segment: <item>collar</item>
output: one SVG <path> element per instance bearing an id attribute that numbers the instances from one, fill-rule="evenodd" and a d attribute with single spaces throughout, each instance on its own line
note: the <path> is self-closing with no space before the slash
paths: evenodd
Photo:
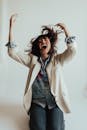
<path id="1" fill-rule="evenodd" d="M 42 67 L 46 68 L 47 65 L 50 61 L 51 56 L 48 56 L 44 61 L 40 56 L 39 61 L 41 63 Z"/>

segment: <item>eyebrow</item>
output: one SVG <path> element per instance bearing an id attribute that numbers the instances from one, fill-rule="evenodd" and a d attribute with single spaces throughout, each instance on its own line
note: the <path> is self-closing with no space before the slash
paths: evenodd
<path id="1" fill-rule="evenodd" d="M 40 40 L 37 41 L 48 38 L 45 36 L 38 39 Z"/>

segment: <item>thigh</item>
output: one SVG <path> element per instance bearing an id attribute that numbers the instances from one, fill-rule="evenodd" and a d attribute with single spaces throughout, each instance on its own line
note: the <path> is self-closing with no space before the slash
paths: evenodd
<path id="1" fill-rule="evenodd" d="M 46 110 L 40 106 L 36 104 L 33 103 L 31 106 L 30 113 L 30 130 L 46 130 Z"/>
<path id="2" fill-rule="evenodd" d="M 56 106 L 56 107 L 50 110 L 48 110 L 48 129 L 46 130 L 64 130 L 64 126 L 65 128 L 64 123 L 64 119 L 63 112 L 59 109 L 60 108 Z"/>

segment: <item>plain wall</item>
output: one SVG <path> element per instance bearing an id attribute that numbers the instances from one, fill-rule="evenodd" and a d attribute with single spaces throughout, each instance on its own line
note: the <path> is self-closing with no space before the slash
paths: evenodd
<path id="1" fill-rule="evenodd" d="M 71 34 L 76 36 L 77 46 L 77 53 L 73 60 L 66 64 L 65 63 L 64 70 L 64 76 L 66 84 L 70 94 L 71 105 L 72 113 L 67 115 L 66 113 L 65 116 L 65 120 L 66 130 L 86 130 L 87 128 L 86 122 L 87 118 L 87 72 L 87 62 L 86 57 L 87 53 L 86 49 L 87 45 L 86 33 L 87 27 L 87 17 L 86 13 L 87 11 L 86 4 L 87 6 L 87 1 L 85 0 L 65 0 L 67 1 L 61 0 L 36 0 L 38 1 L 32 0 L 0 0 L 0 55 L 0 129 L 3 130 L 28 130 L 28 120 L 29 120 L 23 108 L 22 104 L 25 85 L 28 73 L 28 68 L 16 62 L 9 57 L 7 53 L 7 49 L 5 45 L 8 40 L 9 19 L 12 14 L 14 13 L 18 13 L 18 17 L 14 27 L 15 42 L 22 48 L 26 48 L 27 44 L 29 44 L 29 42 L 31 38 L 40 34 L 40 28 L 42 25 L 55 24 L 61 22 L 65 23 L 69 30 L 70 30 Z M 62 40 L 62 36 L 59 36 L 59 43 L 60 49 L 62 52 L 64 37 Z"/>

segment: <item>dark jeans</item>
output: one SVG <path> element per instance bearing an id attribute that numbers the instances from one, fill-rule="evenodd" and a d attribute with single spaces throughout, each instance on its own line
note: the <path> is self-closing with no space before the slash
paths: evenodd
<path id="1" fill-rule="evenodd" d="M 64 120 L 63 113 L 59 108 L 58 106 L 57 108 L 57 106 L 52 109 L 49 110 L 46 106 L 46 108 L 42 108 L 42 107 L 38 105 L 33 103 L 31 106 L 30 113 L 30 120 L 29 124 L 30 126 L 30 130 L 64 130 Z"/>

